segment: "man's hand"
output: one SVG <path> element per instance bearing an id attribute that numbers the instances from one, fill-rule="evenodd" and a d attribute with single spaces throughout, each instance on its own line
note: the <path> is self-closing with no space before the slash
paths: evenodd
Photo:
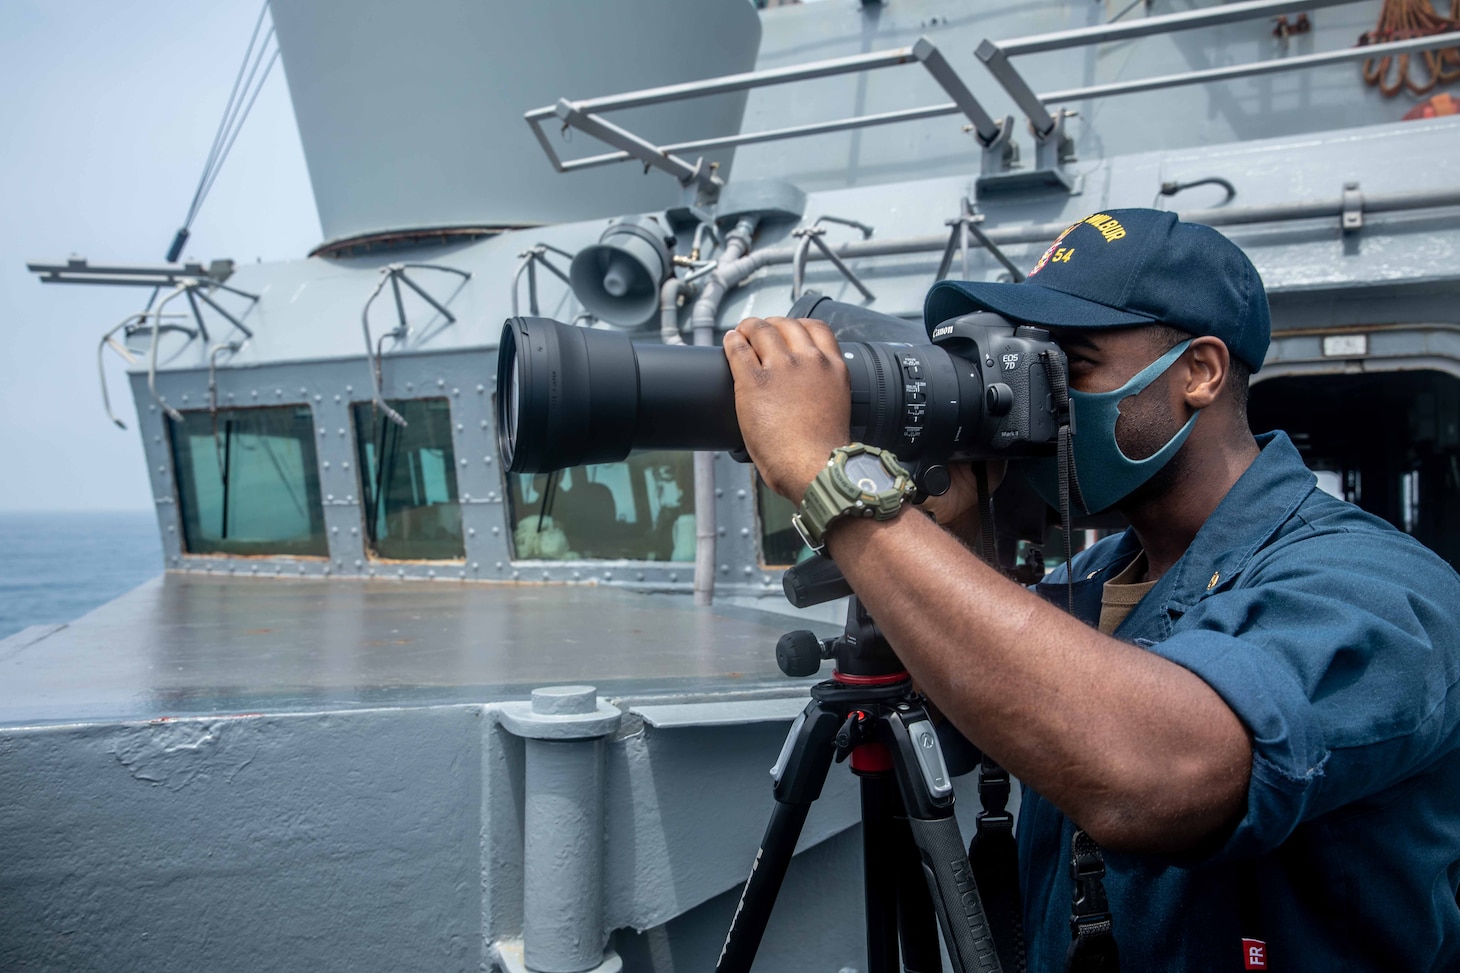
<path id="1" fill-rule="evenodd" d="M 979 523 L 978 509 L 980 500 L 977 482 L 972 463 L 958 463 L 949 466 L 950 487 L 943 495 L 926 497 L 921 504 L 922 509 L 932 514 L 938 524 L 970 544 L 977 535 Z M 988 461 L 988 488 L 991 494 L 1001 483 L 1007 468 L 1007 461 Z"/>
<path id="2" fill-rule="evenodd" d="M 738 421 L 749 455 L 772 490 L 798 504 L 812 480 L 826 463 L 832 450 L 849 442 L 850 412 L 850 383 L 840 349 L 828 325 L 815 319 L 747 318 L 725 336 L 724 347 L 734 380 Z"/>

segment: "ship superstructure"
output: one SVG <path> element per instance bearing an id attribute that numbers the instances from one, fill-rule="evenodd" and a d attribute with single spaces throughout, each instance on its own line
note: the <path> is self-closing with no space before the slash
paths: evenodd
<path id="1" fill-rule="evenodd" d="M 1018 279 L 1068 224 L 1111 208 L 1157 205 L 1221 228 L 1251 256 L 1272 295 L 1274 345 L 1252 391 L 1253 426 L 1289 428 L 1327 485 L 1416 534 L 1453 562 L 1460 553 L 1460 358 L 1459 117 L 1401 118 L 1418 101 L 1389 98 L 1362 74 L 1446 48 L 1444 36 L 1371 37 L 1380 3 L 1291 2 L 1099 4 L 819 3 L 757 11 L 742 2 L 477 5 L 452 0 L 336 6 L 274 0 L 272 10 L 326 239 L 309 257 L 269 264 L 36 264 L 42 279 L 161 287 L 156 303 L 107 333 L 126 356 L 168 573 L 81 620 L 0 640 L 0 788 L 20 798 L 0 803 L 0 968 L 682 969 L 711 969 L 770 802 L 766 771 L 808 687 L 775 671 L 772 646 L 790 619 L 779 576 L 803 554 L 784 506 L 733 455 L 654 452 L 541 477 L 506 475 L 495 437 L 497 339 L 504 317 L 529 313 L 667 343 L 712 343 L 744 316 L 781 314 L 808 288 L 906 320 L 908 328 L 876 339 L 920 341 L 922 296 L 936 278 Z M 859 968 L 861 932 L 860 859 L 852 784 L 838 778 L 816 808 L 757 970 Z M 587 836 L 580 873 L 554 873 L 550 848 Z M 810 625 L 830 635 L 837 613 L 826 609 Z"/>

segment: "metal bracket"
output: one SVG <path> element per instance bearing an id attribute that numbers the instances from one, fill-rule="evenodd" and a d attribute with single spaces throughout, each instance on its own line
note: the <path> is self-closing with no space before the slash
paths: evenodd
<path id="1" fill-rule="evenodd" d="M 250 299 L 250 307 L 258 302 L 258 296 L 228 286 L 213 280 L 197 280 L 187 279 L 182 282 L 181 286 L 188 299 L 193 314 L 204 341 L 211 340 L 206 328 L 198 302 L 200 300 L 229 322 L 235 328 L 243 332 L 246 340 L 253 338 L 253 332 L 232 314 L 213 300 L 208 291 L 214 288 L 220 289 Z"/>
<path id="2" fill-rule="evenodd" d="M 1035 162 L 1033 170 L 1017 171 L 1011 169 L 1012 159 L 991 172 L 991 161 L 986 154 L 984 171 L 976 185 L 981 196 L 992 190 L 1019 190 L 1033 188 L 1058 188 L 1072 193 L 1075 182 L 1063 167 L 1072 154 L 1072 143 L 1065 131 L 1065 120 L 1073 113 L 1062 110 L 1050 111 L 1009 60 L 1008 54 L 997 44 L 985 39 L 974 53 L 1028 118 L 1035 143 Z"/>
<path id="3" fill-rule="evenodd" d="M 998 134 L 991 140 L 986 142 L 974 132 L 983 147 L 981 170 L 981 177 L 995 177 L 1013 169 L 1019 158 L 1019 146 L 1012 138 L 1013 120 L 1012 115 L 1006 115 L 999 124 Z"/>
<path id="4" fill-rule="evenodd" d="M 1364 224 L 1363 211 L 1364 199 L 1358 182 L 1349 182 L 1344 185 L 1344 190 L 1342 198 L 1342 208 L 1341 227 L 1344 234 L 1354 233 L 1361 230 Z"/>
<path id="5" fill-rule="evenodd" d="M 792 233 L 799 241 L 793 260 L 793 278 L 791 298 L 793 302 L 800 297 L 803 285 L 804 270 L 810 247 L 814 244 L 821 252 L 863 296 L 867 302 L 875 300 L 875 296 L 846 264 L 823 240 L 826 230 L 822 223 L 835 223 L 860 229 L 864 241 L 872 236 L 875 228 L 854 220 L 832 216 L 821 216 L 810 226 L 796 229 Z"/>
<path id="6" fill-rule="evenodd" d="M 961 254 L 962 279 L 969 279 L 968 253 L 970 248 L 968 237 L 972 236 L 1007 269 L 1015 283 L 1023 282 L 1025 276 L 1002 251 L 978 226 L 985 221 L 985 215 L 977 212 L 970 199 L 965 196 L 960 202 L 960 216 L 945 222 L 952 229 L 934 280 L 943 280 L 949 272 L 955 250 Z"/>
<path id="7" fill-rule="evenodd" d="M 98 344 L 97 357 L 98 374 L 104 409 L 109 419 L 120 429 L 127 430 L 126 424 L 114 414 L 110 402 L 103 357 L 105 349 L 109 347 L 131 366 L 137 364 L 137 359 L 123 342 L 116 340 L 115 335 L 120 331 L 129 336 L 138 332 L 149 317 L 156 315 L 161 316 L 161 312 L 144 311 L 129 315 L 119 323 L 104 333 Z M 156 332 L 176 330 L 185 333 L 191 338 L 198 336 L 194 330 L 175 324 L 161 324 Z M 165 316 L 173 318 L 182 318 L 187 316 L 179 313 Z"/>
<path id="8" fill-rule="evenodd" d="M 178 265 L 90 265 L 85 258 L 71 257 L 65 263 L 55 264 L 33 262 L 27 263 L 27 269 L 40 275 L 42 283 L 75 283 L 155 287 L 176 286 L 186 279 L 212 282 L 220 284 L 232 274 L 233 260 L 215 260 L 207 266 L 194 262 Z"/>
<path id="9" fill-rule="evenodd" d="M 518 296 L 520 281 L 525 270 L 528 280 L 529 314 L 536 316 L 540 313 L 538 305 L 536 267 L 539 263 L 558 278 L 571 289 L 571 282 L 568 276 L 547 258 L 547 253 L 554 253 L 570 261 L 573 259 L 573 255 L 551 245 L 539 242 L 529 249 L 518 254 L 522 261 L 515 272 L 512 285 L 512 313 L 514 317 L 519 316 Z"/>
<path id="10" fill-rule="evenodd" d="M 259 301 L 259 296 L 227 285 L 222 281 L 232 274 L 233 264 L 232 260 L 215 260 L 207 268 L 195 262 L 183 265 L 91 266 L 85 258 L 73 257 L 64 264 L 28 263 L 28 269 L 40 275 L 42 283 L 80 283 L 154 287 L 172 286 L 178 289 L 172 296 L 185 293 L 198 329 L 205 341 L 211 340 L 198 302 L 202 301 L 248 337 L 253 333 L 234 315 L 214 300 L 212 294 L 213 290 L 222 290 L 248 299 L 251 306 Z"/>
<path id="11" fill-rule="evenodd" d="M 712 202 L 724 183 L 705 163 L 702 157 L 690 163 L 623 128 L 619 127 L 565 99 L 559 99 L 553 110 L 555 115 L 562 120 L 564 128 L 573 127 L 585 132 L 641 161 L 648 168 L 657 168 L 672 175 L 686 188 L 694 187 L 701 202 Z"/>
<path id="12" fill-rule="evenodd" d="M 407 425 L 406 420 L 386 404 L 382 396 L 382 368 L 383 344 L 387 339 L 404 340 L 411 332 L 400 288 L 403 283 L 425 301 L 450 323 L 455 324 L 456 318 L 444 305 L 432 297 L 405 273 L 410 269 L 433 270 L 455 274 L 469 281 L 472 275 L 468 272 L 444 265 L 413 263 L 393 263 L 380 268 L 381 277 L 363 306 L 361 320 L 367 355 L 371 359 L 372 401 L 393 422 L 402 427 Z M 398 326 L 382 335 L 377 342 L 372 343 L 368 315 L 371 306 L 388 282 L 391 286 L 398 317 Z"/>

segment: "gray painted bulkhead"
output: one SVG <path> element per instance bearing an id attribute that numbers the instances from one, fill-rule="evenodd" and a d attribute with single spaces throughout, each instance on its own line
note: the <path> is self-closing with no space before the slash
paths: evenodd
<path id="1" fill-rule="evenodd" d="M 8 729 L 0 732 L 0 903 L 0 968 L 7 970 L 476 970 L 489 965 L 493 943 L 522 929 L 524 741 L 502 729 L 494 706 L 458 705 Z M 651 726 L 631 708 L 623 730 L 605 747 L 605 939 L 615 929 L 634 970 L 662 972 L 710 969 L 771 805 L 767 773 L 790 717 L 726 726 Z M 857 799 L 851 775 L 835 772 L 806 829 L 798 859 L 764 948 L 771 968 L 829 970 L 859 964 L 860 943 L 846 933 L 860 917 Z"/>
<path id="2" fill-rule="evenodd" d="M 547 631 L 597 646 L 605 622 L 636 611 L 653 626 L 658 596 L 688 603 L 692 563 L 514 561 L 493 421 L 495 346 L 522 251 L 541 240 L 572 253 L 596 241 L 610 220 L 594 217 L 458 244 L 343 259 L 314 258 L 238 267 L 229 285 L 260 296 L 252 307 L 222 296 L 256 336 L 218 364 L 219 406 L 306 405 L 314 416 L 329 558 L 209 557 L 184 552 L 165 419 L 140 368 L 130 376 L 170 576 L 67 627 L 0 640 L 0 832 L 0 969 L 482 969 L 523 927 L 524 742 L 499 723 L 500 706 L 550 682 L 587 682 L 618 662 L 627 676 L 602 692 L 626 711 L 622 728 L 604 745 L 604 937 L 633 971 L 672 973 L 711 968 L 770 807 L 768 768 L 805 685 L 776 680 L 766 637 L 761 664 L 708 658 L 717 632 L 733 633 L 736 653 L 789 620 L 739 606 L 784 612 L 778 573 L 760 564 L 752 472 L 726 455 L 716 457 L 717 603 L 686 636 L 682 663 L 642 649 L 624 625 L 607 655 L 537 670 L 491 654 Z M 1368 199 L 1455 191 L 1460 118 L 1398 123 L 1398 107 L 1363 85 L 1356 65 L 1071 105 L 1076 193 L 985 196 L 983 228 L 1027 269 L 1064 224 L 1108 208 L 1151 205 L 1162 182 L 1222 176 L 1238 189 L 1230 204 L 1210 185 L 1163 203 L 1217 221 L 1235 210 L 1341 199 L 1350 182 Z M 1276 340 L 1261 379 L 1310 370 L 1422 367 L 1460 373 L 1460 223 L 1453 195 L 1445 206 L 1366 214 L 1362 230 L 1344 233 L 1339 215 L 1223 225 L 1257 265 L 1272 294 Z M 980 153 L 955 118 L 739 148 L 731 180 L 786 179 L 808 193 L 802 225 L 828 214 L 873 224 L 872 245 L 907 241 L 903 252 L 848 260 L 876 295 L 872 308 L 915 321 L 962 197 L 974 195 Z M 472 276 L 414 275 L 457 319 L 453 325 L 407 293 L 411 333 L 382 356 L 385 398 L 446 397 L 451 407 L 466 555 L 459 563 L 372 560 L 366 549 L 350 406 L 372 395 L 359 315 L 384 266 L 398 260 L 450 265 Z M 766 11 L 757 69 L 898 47 L 926 34 L 996 115 L 1013 108 L 971 54 L 977 42 L 1098 23 L 1126 4 L 1011 4 L 987 13 L 962 3 L 906 0 L 859 9 L 837 2 Z M 853 782 L 838 768 L 809 825 L 762 954 L 767 971 L 861 968 L 860 853 Z M 1019 59 L 1035 90 L 1061 89 L 1273 56 L 1281 50 L 1265 21 Z M 754 130 L 908 107 L 942 97 L 914 68 L 751 91 L 743 127 Z M 158 393 L 177 409 L 208 408 L 208 348 L 172 334 L 159 345 Z M 793 268 L 778 261 L 729 293 L 717 327 L 788 308 Z M 1292 53 L 1345 47 L 1377 19 L 1377 2 L 1316 10 L 1313 31 L 1290 39 Z M 562 617 L 511 628 L 472 624 L 481 595 L 529 593 Z M 556 278 L 538 275 L 542 314 L 570 322 L 583 310 Z M 1325 359 L 1321 339 L 1329 331 L 1371 335 L 1364 360 Z M 860 297 L 826 261 L 810 263 L 806 284 L 847 302 Z M 792 222 L 762 224 L 752 250 L 792 248 Z M 343 233 L 384 227 L 364 208 L 331 210 Z M 144 646 L 197 640 L 238 665 Z M 973 250 L 968 276 L 995 280 L 1002 266 Z M 633 176 L 677 199 L 672 179 L 627 165 Z M 375 338 L 397 323 L 384 299 L 370 313 Z M 491 679 L 460 661 L 471 659 L 521 676 Z M 290 20 L 303 6 L 276 9 L 286 53 Z M 1022 119 L 1016 123 L 1026 165 L 1034 156 Z M 589 98 L 612 90 L 560 90 L 551 97 Z M 271 603 L 268 591 L 298 596 L 288 611 Z M 413 646 L 391 647 L 393 617 Z M 345 207 L 352 183 L 343 180 L 329 199 Z M 857 240 L 854 231 L 831 228 L 833 246 Z M 325 171 L 305 138 L 316 186 Z M 975 811 L 962 778 L 960 816 Z M 216 341 L 228 325 L 205 310 Z M 591 173 L 555 176 L 567 190 Z"/>

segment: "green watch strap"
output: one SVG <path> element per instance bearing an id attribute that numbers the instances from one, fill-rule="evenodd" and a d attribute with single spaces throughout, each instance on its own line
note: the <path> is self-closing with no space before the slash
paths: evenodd
<path id="1" fill-rule="evenodd" d="M 915 489 L 910 475 L 890 451 L 858 443 L 834 449 L 827 463 L 812 481 L 791 523 L 813 551 L 821 552 L 825 545 L 825 534 L 830 525 L 843 517 L 860 516 L 886 521 L 896 517 Z M 889 486 L 874 492 L 853 481 L 846 471 L 847 460 L 863 455 L 874 457 L 878 462 Z"/>

